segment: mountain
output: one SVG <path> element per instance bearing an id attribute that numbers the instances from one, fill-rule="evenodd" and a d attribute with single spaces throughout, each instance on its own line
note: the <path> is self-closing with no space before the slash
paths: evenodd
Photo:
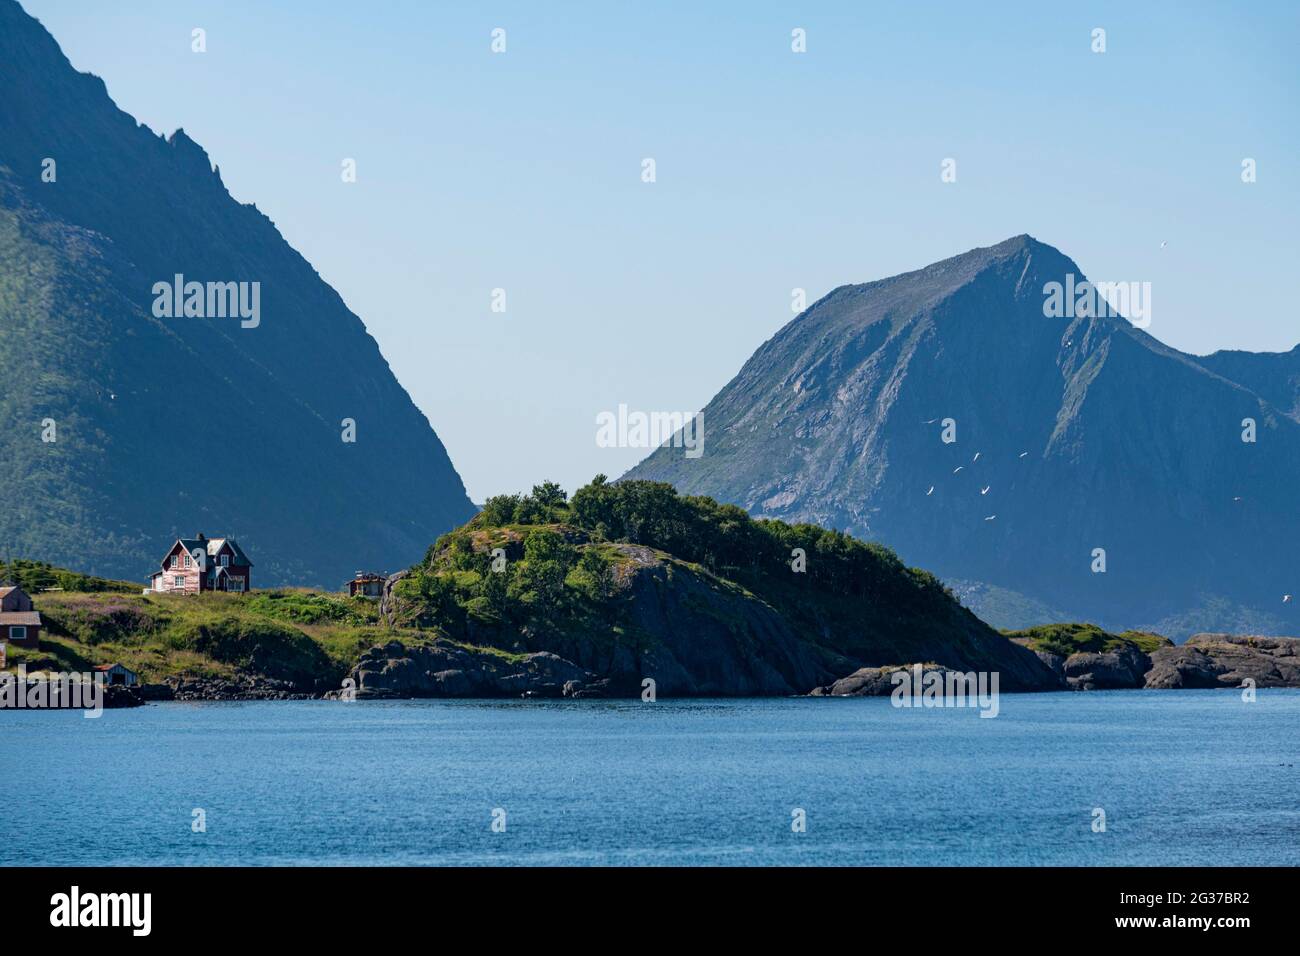
<path id="1" fill-rule="evenodd" d="M 1025 235 L 902 275 L 832 291 L 766 341 L 703 411 L 704 454 L 689 460 L 680 448 L 660 447 L 625 477 L 669 481 L 685 493 L 709 495 L 760 516 L 819 523 L 887 544 L 907 562 L 933 570 L 985 619 L 1004 627 L 1026 627 L 1064 618 L 1091 620 L 1114 630 L 1141 628 L 1181 638 L 1196 631 L 1297 632 L 1297 602 L 1283 603 L 1283 595 L 1300 592 L 1300 511 L 1294 494 L 1300 470 L 1300 422 L 1294 416 L 1299 352 L 1264 357 L 1225 352 L 1199 359 L 1168 347 L 1117 315 L 1060 315 L 1044 304 L 1049 283 L 1085 282 L 1083 270 L 1057 250 Z M 1243 441 L 1243 419 L 1255 420 L 1255 442 Z"/>
<path id="2" fill-rule="evenodd" d="M 1197 359 L 1200 364 L 1211 371 L 1250 389 L 1293 418 L 1300 420 L 1300 345 L 1285 353 L 1254 353 L 1236 350 L 1222 350 Z"/>
<path id="3" fill-rule="evenodd" d="M 202 531 L 236 536 L 255 563 L 254 583 L 337 584 L 359 567 L 395 568 L 417 559 L 431 538 L 467 519 L 475 510 L 438 436 L 398 382 L 362 322 L 257 208 L 233 200 L 204 150 L 181 130 L 162 139 L 114 105 L 101 79 L 75 71 L 50 35 L 13 0 L 0 0 L 0 396 L 0 556 L 31 556 L 118 578 L 144 579 L 176 537 Z M 173 298 L 154 289 L 178 276 L 205 284 L 195 302 L 208 315 L 234 312 L 224 283 L 245 283 L 244 312 L 235 317 L 166 317 Z M 345 418 L 355 421 L 355 442 L 344 442 Z"/>

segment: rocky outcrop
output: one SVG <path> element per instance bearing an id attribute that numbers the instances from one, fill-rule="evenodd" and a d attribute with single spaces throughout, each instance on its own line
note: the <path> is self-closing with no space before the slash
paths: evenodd
<path id="1" fill-rule="evenodd" d="M 1144 686 L 1156 689 L 1238 687 L 1247 679 L 1252 679 L 1257 687 L 1300 687 L 1300 639 L 1226 634 L 1196 634 L 1182 646 L 1159 649 L 1151 654 L 1152 666 L 1145 675 Z"/>
<path id="2" fill-rule="evenodd" d="M 400 640 L 372 648 L 364 654 L 350 675 L 358 699 L 409 698 L 540 697 L 544 698 L 605 696 L 609 688 L 608 681 L 552 653 L 538 652 L 520 655 L 509 655 L 488 649 L 466 648 L 445 640 L 437 640 L 430 644 L 410 646 Z M 342 691 L 333 691 L 325 696 L 334 700 L 344 695 Z"/>
<path id="3" fill-rule="evenodd" d="M 876 667 L 862 668 L 830 685 L 814 688 L 809 696 L 859 697 L 872 696 L 889 696 L 895 688 L 895 674 L 911 670 L 915 665 Z M 937 672 L 946 679 L 947 674 L 956 672 L 936 664 L 926 664 L 921 666 L 923 675 Z"/>
<path id="4" fill-rule="evenodd" d="M 1131 643 L 1103 653 L 1079 652 L 1066 657 L 1043 650 L 1035 651 L 1042 663 L 1059 677 L 1055 689 L 1084 690 L 1117 689 L 1236 688 L 1249 678 L 1258 687 L 1300 687 L 1300 639 L 1222 634 L 1197 634 L 1180 646 L 1159 647 L 1148 655 Z M 811 696 L 885 696 L 893 691 L 892 675 L 906 665 L 862 668 L 839 680 L 811 690 Z M 939 671 L 946 676 L 953 669 L 926 663 L 922 672 Z"/>
<path id="5" fill-rule="evenodd" d="M 248 701 L 271 700 L 302 700 L 313 699 L 317 695 L 303 692 L 292 682 L 251 674 L 238 674 L 228 678 L 174 677 L 168 678 L 162 686 L 150 684 L 149 699 L 185 701 Z"/>
<path id="6" fill-rule="evenodd" d="M 1132 644 L 1126 644 L 1114 650 L 1101 653 L 1080 652 L 1071 655 L 1064 660 L 1062 670 L 1065 686 L 1074 690 L 1115 689 L 1129 689 L 1143 686 L 1144 675 L 1150 666 L 1152 660 Z"/>

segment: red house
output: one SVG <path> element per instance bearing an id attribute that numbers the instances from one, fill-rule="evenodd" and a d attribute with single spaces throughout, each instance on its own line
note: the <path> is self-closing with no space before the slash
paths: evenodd
<path id="1" fill-rule="evenodd" d="M 246 592 L 250 587 L 251 562 L 233 538 L 208 538 L 200 532 L 195 538 L 177 540 L 161 561 L 161 569 L 150 576 L 150 591 L 197 594 L 207 591 Z"/>
<path id="2" fill-rule="evenodd" d="M 0 587 L 0 639 L 21 647 L 39 648 L 39 635 L 43 626 L 40 614 L 36 611 L 30 598 L 21 588 L 14 586 Z"/>

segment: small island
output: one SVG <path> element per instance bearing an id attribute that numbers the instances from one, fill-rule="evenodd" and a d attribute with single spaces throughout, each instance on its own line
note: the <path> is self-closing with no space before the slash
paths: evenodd
<path id="1" fill-rule="evenodd" d="M 1297 639 L 1200 634 L 1179 647 L 1160 635 L 1131 631 L 1115 635 L 1088 624 L 1058 624 L 1002 634 L 978 619 L 931 573 L 904 565 L 892 550 L 814 525 L 752 519 L 742 508 L 681 494 L 665 483 L 635 480 L 612 483 L 600 475 L 570 497 L 552 481 L 539 484 L 528 494 L 491 497 L 470 521 L 434 541 L 421 563 L 388 577 L 369 593 L 292 588 L 167 593 L 19 560 L 0 567 L 0 573 L 35 596 L 47 630 L 37 647 L 9 647 L 8 662 L 29 672 L 85 672 L 118 664 L 141 678 L 118 701 L 464 697 L 634 697 L 651 685 L 663 697 L 889 694 L 891 672 L 918 664 L 951 671 L 998 673 L 1002 691 L 1204 687 L 1300 686 Z"/>

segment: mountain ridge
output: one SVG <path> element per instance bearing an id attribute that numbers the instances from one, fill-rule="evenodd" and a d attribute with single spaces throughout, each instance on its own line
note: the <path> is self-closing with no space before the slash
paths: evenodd
<path id="1" fill-rule="evenodd" d="M 230 197 L 208 153 L 182 130 L 160 137 L 116 106 L 100 78 L 77 72 L 47 32 L 12 0 L 0 0 L 0 322 L 11 344 L 0 360 L 0 407 L 11 427 L 0 439 L 0 550 L 72 564 L 112 577 L 144 578 L 154 568 L 169 539 L 198 530 L 235 535 L 250 549 L 261 583 L 336 583 L 359 567 L 400 567 L 419 557 L 430 539 L 475 513 L 461 481 L 428 418 L 410 399 L 362 322 L 256 206 Z M 257 284 L 261 310 L 255 328 L 230 318 L 161 318 L 153 314 L 155 283 L 171 283 L 177 274 L 191 281 Z M 42 421 L 56 424 L 55 440 L 42 442 Z M 355 443 L 342 440 L 348 420 L 355 423 Z"/>
<path id="2" fill-rule="evenodd" d="M 672 481 L 680 490 L 738 504 L 757 516 L 819 523 L 882 543 L 978 596 L 980 583 L 1118 630 L 1134 626 L 1184 636 L 1198 630 L 1294 631 L 1280 598 L 1295 589 L 1281 566 L 1296 564 L 1297 513 L 1284 491 L 1285 477 L 1300 472 L 1300 423 L 1246 385 L 1230 379 L 1225 359 L 1203 360 L 1171 348 L 1118 315 L 1050 316 L 1044 305 L 1048 283 L 1087 279 L 1070 257 L 1026 234 L 887 279 L 835 288 L 767 340 L 705 407 L 706 452 L 694 461 L 661 447 L 624 477 Z M 1161 569 L 1144 585 L 1137 566 L 1168 565 L 1170 554 L 1193 585 Z M 999 615 L 975 602 L 999 626 L 1030 627 L 1046 620 Z M 1286 375 L 1261 375 L 1276 395 L 1286 395 Z M 1091 573 L 1092 550 L 1107 549 L 1107 571 Z M 1258 442 L 1240 442 L 1245 418 L 1256 420 Z M 956 442 L 941 442 L 945 418 L 956 419 Z"/>

